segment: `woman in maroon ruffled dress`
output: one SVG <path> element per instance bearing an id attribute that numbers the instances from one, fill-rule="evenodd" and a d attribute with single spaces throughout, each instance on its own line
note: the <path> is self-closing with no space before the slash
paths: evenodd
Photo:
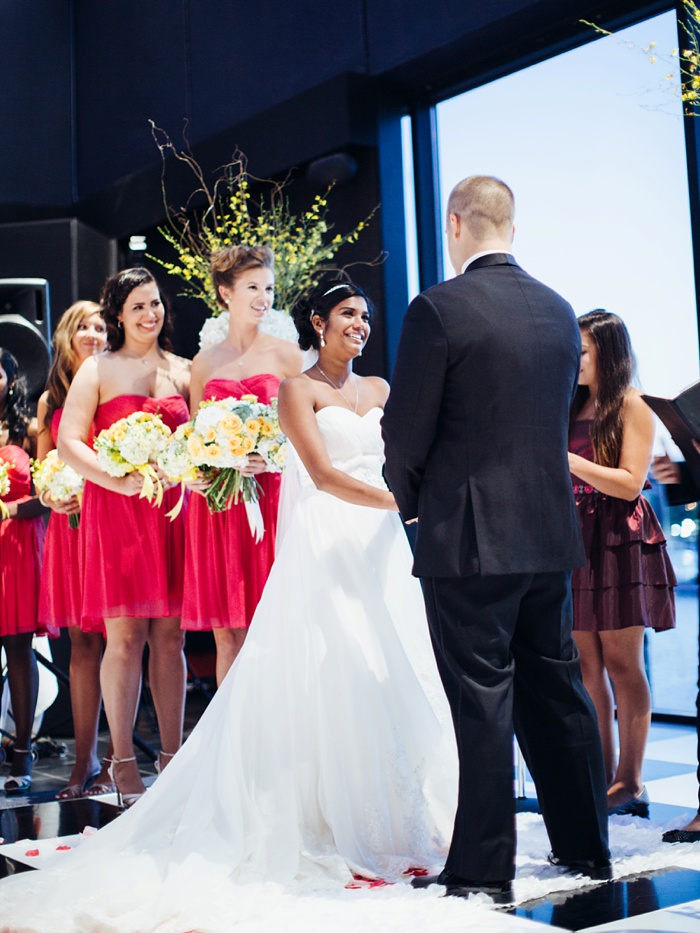
<path id="1" fill-rule="evenodd" d="M 6 795 L 26 794 L 31 787 L 31 736 L 38 691 L 38 668 L 32 645 L 34 634 L 57 634 L 38 623 L 38 604 L 41 557 L 44 539 L 43 506 L 32 493 L 29 453 L 34 453 L 35 429 L 29 417 L 24 382 L 19 375 L 17 360 L 9 351 L 0 348 L 0 461 L 6 464 L 9 486 L 2 498 L 4 507 L 0 522 L 0 645 L 5 651 L 11 704 L 15 727 L 15 737 L 10 775 L 3 783 Z"/>
<path id="2" fill-rule="evenodd" d="M 213 630 L 217 650 L 216 673 L 218 684 L 222 681 L 241 648 L 275 556 L 275 534 L 281 474 L 268 472 L 261 457 L 252 454 L 243 473 L 256 476 L 264 492 L 259 501 L 265 528 L 263 539 L 256 542 L 250 530 L 243 502 L 233 505 L 227 511 L 211 514 L 203 495 L 193 495 L 189 511 L 182 627 L 189 630 Z M 302 355 L 297 346 L 261 331 L 260 325 L 272 305 L 274 291 L 273 252 L 267 247 L 234 246 L 217 251 L 212 257 L 211 270 L 218 301 L 230 314 L 228 335 L 224 341 L 198 354 L 193 361 L 190 400 L 191 413 L 195 414 L 201 401 L 253 394 L 264 404 L 276 397 L 281 380 L 301 372 Z"/>
<path id="3" fill-rule="evenodd" d="M 619 317 L 599 309 L 579 318 L 582 340 L 581 374 L 571 416 L 569 460 L 587 557 L 586 565 L 573 573 L 574 635 L 581 654 L 584 683 L 596 707 L 608 779 L 608 804 L 610 812 L 648 816 L 649 799 L 642 781 L 642 765 L 651 717 L 651 697 L 644 664 L 644 629 L 666 630 L 675 627 L 674 588 L 676 581 L 661 527 L 648 501 L 640 494 L 647 484 L 654 436 L 653 415 L 633 386 L 634 358 L 627 329 Z M 614 706 L 618 706 L 619 759 L 615 763 Z"/>
<path id="4" fill-rule="evenodd" d="M 102 633 L 83 632 L 80 626 L 82 605 L 82 579 L 80 569 L 79 530 L 69 527 L 69 516 L 80 514 L 80 502 L 77 496 L 58 501 L 43 493 L 41 499 L 52 511 L 45 540 L 39 604 L 39 619 L 42 624 L 68 629 L 71 644 L 70 663 L 70 691 L 75 740 L 75 760 L 67 785 L 55 795 L 62 800 L 103 793 L 112 789 L 108 774 L 111 749 L 101 768 L 97 756 L 97 737 L 101 699 L 99 672 L 104 643 Z M 37 410 L 38 429 L 37 458 L 42 461 L 56 445 L 59 426 L 67 393 L 74 375 L 85 360 L 104 352 L 107 343 L 106 326 L 97 303 L 82 300 L 74 303 L 63 314 L 53 335 L 54 355 L 47 382 L 47 388 L 39 400 Z"/>
<path id="5" fill-rule="evenodd" d="M 122 271 L 107 280 L 100 300 L 107 329 L 109 352 L 85 361 L 76 375 L 67 396 L 58 436 L 58 455 L 86 478 L 81 521 L 83 572 L 82 628 L 86 631 L 106 631 L 106 645 L 101 668 L 102 693 L 114 749 L 111 773 L 123 803 L 130 806 L 145 790 L 134 755 L 132 732 L 139 698 L 143 649 L 149 644 L 149 681 L 157 715 L 162 749 L 158 762 L 162 769 L 181 745 L 185 694 L 184 638 L 179 625 L 182 596 L 184 545 L 184 513 L 172 523 L 165 514 L 177 499 L 178 490 L 168 490 L 162 509 L 139 497 L 144 478 L 137 472 L 114 478 L 101 469 L 89 439 L 135 411 L 157 412 L 171 429 L 188 419 L 189 362 L 170 353 L 170 321 L 153 276 L 142 267 Z"/>

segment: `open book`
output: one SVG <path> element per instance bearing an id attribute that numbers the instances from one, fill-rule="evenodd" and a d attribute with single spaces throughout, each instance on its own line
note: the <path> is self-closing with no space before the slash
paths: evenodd
<path id="1" fill-rule="evenodd" d="M 644 400 L 665 425 L 675 443 L 682 452 L 695 483 L 700 487 L 700 455 L 693 445 L 692 440 L 700 441 L 700 381 L 686 389 L 673 399 L 642 395 Z"/>

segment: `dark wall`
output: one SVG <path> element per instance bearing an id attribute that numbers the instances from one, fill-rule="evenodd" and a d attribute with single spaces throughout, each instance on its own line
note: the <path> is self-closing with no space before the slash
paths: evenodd
<path id="1" fill-rule="evenodd" d="M 68 205 L 75 196 L 72 181 L 73 174 L 72 63 L 71 52 L 72 32 L 69 0 L 0 0 L 0 205 Z M 13 217 L 11 212 L 4 212 L 4 219 L 26 219 L 26 215 Z"/>
<path id="2" fill-rule="evenodd" d="M 240 0 L 59 0 L 0 0 L 0 125 L 4 130 L 0 161 L 0 220 L 25 220 L 30 206 L 45 205 L 55 213 L 71 213 L 70 205 L 114 188 L 118 199 L 120 180 L 159 163 L 147 121 L 152 118 L 178 140 L 186 120 L 189 141 L 194 147 L 216 135 L 230 133 L 229 148 L 243 144 L 239 129 L 265 114 L 278 121 L 279 106 L 349 73 L 374 78 L 389 76 L 404 90 L 407 105 L 415 97 L 475 73 L 485 63 L 547 48 L 558 38 L 587 33 L 578 20 L 583 17 L 603 19 L 660 6 L 635 0 L 443 0 L 433 5 L 420 0 L 298 0 L 294 3 L 266 0 L 252 3 Z M 282 120 L 274 144 L 281 154 L 289 146 L 286 168 L 297 159 L 295 134 L 304 132 L 304 126 Z M 333 124 L 335 113 L 310 96 L 308 117 Z M 8 216 L 7 205 L 17 206 L 16 216 Z"/>

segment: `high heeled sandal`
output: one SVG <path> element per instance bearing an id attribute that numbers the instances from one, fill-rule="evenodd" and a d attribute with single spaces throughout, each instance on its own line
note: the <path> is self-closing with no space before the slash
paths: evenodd
<path id="1" fill-rule="evenodd" d="M 122 793 L 119 787 L 115 772 L 116 766 L 125 763 L 136 761 L 136 756 L 120 759 L 113 757 L 109 767 L 110 780 L 114 783 L 117 796 L 117 802 L 119 807 L 123 809 L 127 809 L 134 805 L 143 795 L 146 790 L 134 793 Z"/>
<path id="2" fill-rule="evenodd" d="M 169 759 L 173 759 L 176 753 L 168 753 L 162 750 L 158 752 L 158 756 L 154 764 L 156 772 L 159 776 L 162 773 L 167 764 L 161 764 L 161 757 Z"/>
<path id="3" fill-rule="evenodd" d="M 110 782 L 102 781 L 97 783 L 94 779 L 99 776 L 99 772 L 93 776 L 93 780 L 84 790 L 83 797 L 94 797 L 116 792 L 116 786 L 111 779 Z M 104 758 L 103 763 L 107 765 L 108 773 L 112 778 L 111 769 L 112 758 Z"/>
<path id="4" fill-rule="evenodd" d="M 22 775 L 10 775 L 4 782 L 3 788 L 7 796 L 16 796 L 24 794 L 30 790 L 32 781 L 32 776 L 29 772 Z M 24 754 L 29 755 L 31 760 L 31 749 L 21 749 L 14 746 L 13 754 Z"/>

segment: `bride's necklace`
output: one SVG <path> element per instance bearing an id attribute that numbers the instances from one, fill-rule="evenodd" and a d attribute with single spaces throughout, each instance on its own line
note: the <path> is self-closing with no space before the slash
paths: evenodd
<path id="1" fill-rule="evenodd" d="M 350 409 L 352 411 L 357 414 L 359 399 L 359 388 L 357 382 L 355 382 L 356 395 L 354 408 L 340 388 L 333 382 L 321 368 L 316 361 L 315 366 L 319 372 L 326 380 L 341 396 Z"/>

